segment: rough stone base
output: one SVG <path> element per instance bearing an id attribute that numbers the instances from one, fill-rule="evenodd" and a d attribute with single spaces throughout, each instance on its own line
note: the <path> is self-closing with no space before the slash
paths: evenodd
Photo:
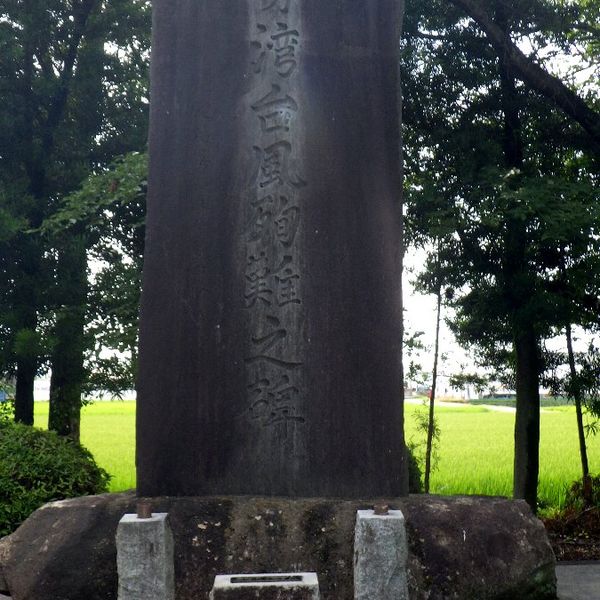
<path id="1" fill-rule="evenodd" d="M 317 572 L 323 600 L 353 600 L 353 547 L 356 510 L 371 508 L 375 500 L 361 502 L 330 499 L 298 499 L 232 497 L 224 498 L 156 498 L 152 511 L 168 512 L 175 543 L 176 600 L 195 600 L 207 597 L 218 573 Z M 556 596 L 554 557 L 542 523 L 534 518 L 525 502 L 494 498 L 468 497 L 442 497 L 418 495 L 400 499 L 376 499 L 404 512 L 409 545 L 408 576 L 410 600 L 553 600 Z M 0 540 L 0 573 L 4 576 L 13 600 L 117 600 L 115 532 L 122 514 L 134 512 L 136 500 L 133 494 L 114 494 L 50 503 L 35 512 L 14 534 Z"/>

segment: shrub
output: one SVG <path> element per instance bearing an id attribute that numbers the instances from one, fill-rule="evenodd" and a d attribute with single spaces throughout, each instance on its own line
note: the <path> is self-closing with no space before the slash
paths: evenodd
<path id="1" fill-rule="evenodd" d="M 414 445 L 408 443 L 406 449 L 408 470 L 409 488 L 409 493 L 414 494 L 423 492 L 422 473 L 414 451 Z"/>
<path id="2" fill-rule="evenodd" d="M 14 402 L 11 400 L 0 401 L 0 423 L 12 422 L 14 418 Z M 0 393 L 2 391 L 0 388 Z"/>
<path id="3" fill-rule="evenodd" d="M 57 436 L 54 432 L 50 432 L 23 425 L 0 421 L 0 536 L 10 533 L 35 510 L 48 501 L 106 492 L 110 477 L 106 471 L 97 466 L 90 452 L 71 440 Z"/>
<path id="4" fill-rule="evenodd" d="M 566 494 L 565 505 L 565 509 L 570 510 L 582 510 L 586 508 L 586 494 L 591 502 L 591 506 L 600 507 L 600 475 L 596 476 L 590 476 L 589 484 L 590 488 L 589 491 L 585 489 L 583 480 L 578 480 L 572 483 Z"/>

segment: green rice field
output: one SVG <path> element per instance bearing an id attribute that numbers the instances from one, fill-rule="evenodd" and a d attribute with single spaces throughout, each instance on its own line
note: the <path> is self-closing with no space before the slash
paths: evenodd
<path id="1" fill-rule="evenodd" d="M 462 494 L 511 495 L 514 413 L 489 409 L 481 406 L 458 405 L 438 407 L 437 412 L 441 434 L 438 466 L 431 479 L 432 492 L 440 494 Z M 135 487 L 134 447 L 135 427 L 135 402 L 131 401 L 98 402 L 83 408 L 81 441 L 94 455 L 98 463 L 112 475 L 111 491 L 121 491 Z M 541 503 L 551 506 L 561 506 L 567 485 L 580 476 L 574 407 L 569 406 L 543 408 L 542 421 L 539 494 Z M 406 404 L 406 440 L 419 442 L 414 412 L 426 410 L 422 406 Z M 593 473 L 600 473 L 600 436 L 588 438 L 590 468 Z M 46 427 L 49 403 L 36 402 L 36 426 Z"/>

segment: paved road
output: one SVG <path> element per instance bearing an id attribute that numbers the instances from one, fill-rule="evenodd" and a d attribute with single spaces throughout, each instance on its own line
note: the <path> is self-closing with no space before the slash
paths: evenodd
<path id="1" fill-rule="evenodd" d="M 559 563 L 556 568 L 558 583 L 558 594 L 560 600 L 600 600 L 600 562 L 582 562 L 578 563 Z"/>

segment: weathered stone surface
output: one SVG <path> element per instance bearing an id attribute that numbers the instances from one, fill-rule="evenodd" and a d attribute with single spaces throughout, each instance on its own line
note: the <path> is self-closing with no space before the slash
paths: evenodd
<path id="1" fill-rule="evenodd" d="M 141 519 L 135 514 L 125 514 L 119 522 L 116 538 L 118 582 L 118 600 L 174 600 L 174 547 L 172 534 L 166 513 L 153 513 L 150 518 Z"/>
<path id="2" fill-rule="evenodd" d="M 354 546 L 354 600 L 408 600 L 407 569 L 408 547 L 404 516 L 400 510 L 391 510 L 387 515 L 376 515 L 373 510 L 359 510 L 357 513 Z"/>
<path id="3" fill-rule="evenodd" d="M 138 491 L 143 496 L 233 494 L 355 498 L 408 493 L 404 452 L 401 356 L 401 243 L 398 67 L 401 0 L 201 0 L 154 0 L 149 191 L 141 318 L 137 433 Z"/>
<path id="4" fill-rule="evenodd" d="M 176 600 L 195 600 L 208 596 L 216 575 L 224 573 L 317 572 L 323 600 L 353 600 L 353 545 L 356 510 L 369 508 L 375 502 L 323 499 L 297 500 L 277 498 L 219 497 L 215 498 L 155 498 L 153 510 L 168 513 L 175 542 Z M 396 500 L 381 500 L 404 513 L 409 543 L 408 579 L 411 600 L 549 600 L 555 597 L 554 558 L 542 524 L 532 516 L 525 502 L 491 498 L 412 496 Z M 0 570 L 5 577 L 14 600 L 116 600 L 117 588 L 115 533 L 122 514 L 134 511 L 136 500 L 132 493 L 78 499 L 49 504 L 34 513 L 17 532 L 0 541 Z"/>
<path id="5" fill-rule="evenodd" d="M 556 594 L 555 559 L 543 525 L 538 519 L 534 518 L 525 502 L 494 498 L 469 496 L 459 497 L 413 496 L 407 504 L 401 503 L 405 515 L 409 544 L 409 586 L 410 590 L 430 588 L 430 596 L 417 596 L 431 600 L 483 600 L 494 599 L 501 600 L 554 598 Z"/>
<path id="6" fill-rule="evenodd" d="M 288 573 L 286 574 L 239 575 L 216 576 L 215 583 L 210 595 L 210 600 L 320 600 L 318 581 L 316 573 Z"/>

